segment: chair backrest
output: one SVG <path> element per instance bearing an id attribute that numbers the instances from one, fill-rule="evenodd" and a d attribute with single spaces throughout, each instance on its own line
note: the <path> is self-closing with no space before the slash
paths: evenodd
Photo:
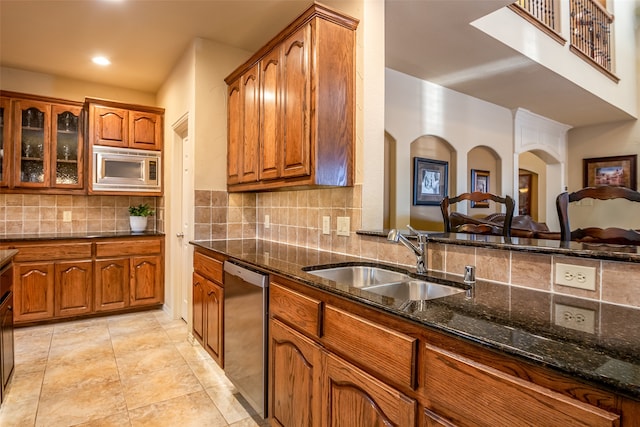
<path id="1" fill-rule="evenodd" d="M 457 196 L 450 198 L 447 196 L 444 197 L 440 204 L 444 225 L 445 232 L 461 232 L 481 234 L 500 234 L 507 238 L 511 238 L 511 228 L 513 217 L 515 204 L 513 199 L 509 196 L 501 197 L 490 193 L 476 192 L 470 193 L 463 193 Z M 464 200 L 476 202 L 481 202 L 490 200 L 496 203 L 504 204 L 506 208 L 502 230 L 493 227 L 470 227 L 462 226 L 455 230 L 452 230 L 450 215 L 450 206 Z"/>
<path id="2" fill-rule="evenodd" d="M 573 240 L 591 242 L 608 243 L 630 245 L 640 245 L 640 218 L 638 224 L 638 229 L 607 228 L 589 227 L 584 229 L 578 228 L 572 232 L 568 213 L 569 203 L 579 201 L 586 198 L 602 200 L 624 199 L 634 202 L 640 202 L 640 192 L 623 187 L 605 186 L 587 187 L 572 193 L 563 192 L 556 198 L 556 204 L 561 231 L 561 241 L 566 242 Z"/>

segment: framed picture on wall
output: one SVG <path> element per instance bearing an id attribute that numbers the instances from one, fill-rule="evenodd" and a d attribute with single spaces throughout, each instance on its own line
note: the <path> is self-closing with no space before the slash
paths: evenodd
<path id="1" fill-rule="evenodd" d="M 438 205 L 448 192 L 448 162 L 444 161 L 426 159 L 424 158 L 414 157 L 413 203 L 413 205 Z"/>
<path id="2" fill-rule="evenodd" d="M 473 169 L 471 171 L 471 191 L 476 192 L 489 193 L 489 179 L 490 171 Z M 485 201 L 477 202 L 471 201 L 471 208 L 489 208 L 489 202 Z"/>
<path id="3" fill-rule="evenodd" d="M 637 155 L 627 155 L 623 156 L 618 156 L 583 159 L 583 187 L 595 187 L 607 185 L 625 187 L 633 190 L 637 190 L 637 172 L 636 168 L 637 162 Z"/>

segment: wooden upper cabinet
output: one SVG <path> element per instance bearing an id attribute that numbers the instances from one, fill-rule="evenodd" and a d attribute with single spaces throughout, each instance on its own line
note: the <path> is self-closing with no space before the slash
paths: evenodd
<path id="1" fill-rule="evenodd" d="M 228 191 L 248 191 L 272 189 L 291 186 L 353 186 L 355 134 L 354 120 L 355 42 L 355 31 L 358 21 L 318 4 L 313 4 L 310 8 L 225 79 L 229 86 L 228 113 L 228 148 L 229 156 Z M 260 73 L 254 81 L 254 70 Z M 253 159 L 256 152 L 259 158 Z"/>
<path id="2" fill-rule="evenodd" d="M 109 101 L 88 98 L 84 101 L 88 104 L 89 128 L 89 138 L 91 145 L 99 145 L 115 147 L 161 151 L 163 147 L 163 122 L 164 110 L 159 108 L 138 106 Z"/>
<path id="3" fill-rule="evenodd" d="M 281 73 L 281 60 L 282 47 L 277 47 L 260 61 L 260 91 L 262 95 L 260 101 L 260 123 L 261 133 L 259 158 L 260 162 L 260 180 L 280 178 L 282 169 L 281 160 L 281 144 L 283 133 L 281 115 L 281 86 L 282 82 Z"/>
<path id="4" fill-rule="evenodd" d="M 129 114 L 130 122 L 129 133 L 130 131 L 129 146 L 132 148 L 152 150 L 158 151 L 162 149 L 162 144 L 163 120 L 161 114 L 136 111 L 131 111 Z"/>
<path id="5" fill-rule="evenodd" d="M 241 96 L 243 104 L 242 110 L 243 136 L 242 153 L 240 182 L 245 183 L 254 182 L 258 180 L 258 175 L 259 161 L 258 156 L 260 132 L 260 121 L 259 106 L 260 94 L 258 64 L 257 64 L 242 76 L 241 87 Z"/>
<path id="6" fill-rule="evenodd" d="M 287 177 L 309 176 L 311 172 L 310 155 L 311 146 L 310 121 L 311 96 L 310 91 L 311 84 L 310 67 L 311 25 L 306 25 L 295 33 L 284 42 L 283 69 L 283 106 L 282 110 L 283 116 L 283 167 L 282 176 Z"/>
<path id="7" fill-rule="evenodd" d="M 240 174 L 241 148 L 243 135 L 242 120 L 242 107 L 240 85 L 239 79 L 228 86 L 227 99 L 228 113 L 227 123 L 228 131 L 227 168 L 227 183 L 230 185 L 240 183 Z"/>
<path id="8" fill-rule="evenodd" d="M 119 147 L 125 148 L 128 147 L 128 130 L 127 126 L 128 120 L 128 111 L 124 109 L 101 106 L 92 106 L 90 109 L 90 127 L 94 130 L 91 134 L 92 140 L 92 144 Z"/>
<path id="9" fill-rule="evenodd" d="M 0 97 L 0 187 L 7 187 L 9 184 L 9 177 L 11 173 L 11 169 L 12 165 L 11 158 L 12 149 L 11 144 L 11 116 L 10 99 L 6 97 Z"/>
<path id="10" fill-rule="evenodd" d="M 46 193 L 85 193 L 84 163 L 83 107 L 81 103 L 25 94 L 3 92 L 10 95 L 3 98 L 4 109 L 8 106 L 7 99 L 12 104 L 10 120 L 3 121 L 5 127 L 10 124 L 11 134 L 3 129 L 4 155 L 2 170 L 12 173 L 1 172 L 0 185 L 19 191 Z"/>

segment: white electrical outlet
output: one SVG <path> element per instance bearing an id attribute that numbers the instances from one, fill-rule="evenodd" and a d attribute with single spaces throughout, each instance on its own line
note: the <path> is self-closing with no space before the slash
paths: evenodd
<path id="1" fill-rule="evenodd" d="M 270 227 L 270 217 L 269 215 L 265 215 L 264 220 L 264 227 L 265 229 L 269 229 Z"/>
<path id="2" fill-rule="evenodd" d="M 596 273 L 596 267 L 589 267 L 558 263 L 555 264 L 555 265 L 555 283 L 559 285 L 595 291 Z"/>
<path id="3" fill-rule="evenodd" d="M 350 218 L 348 217 L 337 217 L 337 235 L 344 236 L 349 236 L 350 232 Z"/>
<path id="4" fill-rule="evenodd" d="M 326 235 L 330 234 L 330 216 L 323 216 L 322 219 L 322 233 Z"/>
<path id="5" fill-rule="evenodd" d="M 71 222 L 72 220 L 72 211 L 63 211 L 63 222 Z"/>
<path id="6" fill-rule="evenodd" d="M 589 333 L 595 333 L 595 311 L 593 310 L 581 308 L 560 304 L 555 304 L 555 324 L 562 327 Z"/>

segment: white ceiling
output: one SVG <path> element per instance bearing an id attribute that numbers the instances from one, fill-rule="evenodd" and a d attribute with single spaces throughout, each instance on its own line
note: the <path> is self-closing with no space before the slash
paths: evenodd
<path id="1" fill-rule="evenodd" d="M 0 65 L 155 93 L 192 40 L 197 37 L 214 40 L 253 52 L 257 50 L 310 5 L 311 0 L 0 0 Z M 388 67 L 509 108 L 523 108 L 573 126 L 628 118 L 622 112 L 500 43 L 467 24 L 507 4 L 510 0 L 386 0 L 386 62 Z M 110 57 L 112 66 L 100 69 L 89 61 L 97 53 Z"/>

